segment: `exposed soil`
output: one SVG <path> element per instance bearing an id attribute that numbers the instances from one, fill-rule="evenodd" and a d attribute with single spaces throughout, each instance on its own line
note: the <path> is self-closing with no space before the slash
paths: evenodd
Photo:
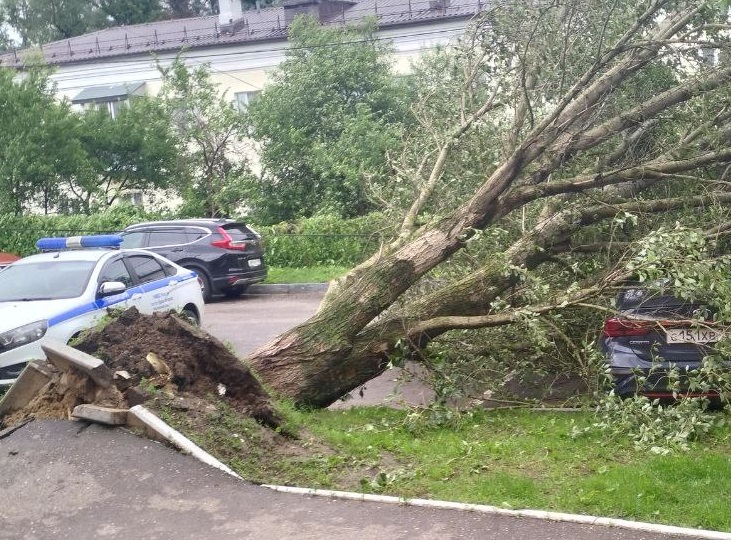
<path id="1" fill-rule="evenodd" d="M 102 328 L 85 333 L 74 347 L 102 360 L 116 372 L 125 372 L 130 376 L 126 383 L 117 384 L 130 402 L 143 401 L 153 389 L 162 389 L 166 395 L 180 399 L 190 397 L 192 401 L 205 401 L 214 396 L 223 398 L 231 408 L 268 426 L 279 427 L 281 420 L 274 409 L 266 392 L 247 367 L 217 339 L 172 313 L 143 315 L 135 308 L 131 308 Z"/>
<path id="2" fill-rule="evenodd" d="M 120 380 L 117 385 L 131 406 L 143 400 L 144 405 L 221 460 L 235 466 L 241 475 L 254 482 L 284 483 L 297 468 L 296 463 L 336 455 L 337 451 L 329 447 L 313 435 L 302 430 L 292 434 L 274 408 L 265 390 L 242 361 L 217 339 L 201 329 L 194 327 L 174 314 L 141 315 L 136 309 L 130 309 L 102 328 L 86 333 L 74 347 L 102 360 L 116 372 L 127 372 L 130 377 L 127 389 Z M 350 466 L 332 474 L 341 476 L 337 484 L 356 488 L 361 477 L 372 475 L 366 468 Z M 150 361 L 150 352 L 156 356 Z"/>

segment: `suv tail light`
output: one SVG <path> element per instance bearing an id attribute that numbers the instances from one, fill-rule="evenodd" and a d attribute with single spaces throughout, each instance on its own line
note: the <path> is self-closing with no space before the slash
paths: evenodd
<path id="1" fill-rule="evenodd" d="M 605 320 L 602 334 L 605 337 L 618 337 L 631 336 L 646 335 L 652 332 L 660 323 L 655 320 L 632 320 L 621 318 L 610 318 Z"/>
<path id="2" fill-rule="evenodd" d="M 222 239 L 211 242 L 211 245 L 217 247 L 224 249 L 246 251 L 246 241 L 234 241 L 232 237 L 221 227 L 217 227 L 217 233 L 222 236 Z"/>

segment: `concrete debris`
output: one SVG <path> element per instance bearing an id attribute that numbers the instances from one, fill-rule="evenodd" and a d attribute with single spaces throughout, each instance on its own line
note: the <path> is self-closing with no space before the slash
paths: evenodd
<path id="1" fill-rule="evenodd" d="M 82 404 L 75 407 L 72 413 L 72 417 L 91 422 L 114 426 L 127 425 L 128 408 L 116 408 L 102 407 L 90 404 Z"/>

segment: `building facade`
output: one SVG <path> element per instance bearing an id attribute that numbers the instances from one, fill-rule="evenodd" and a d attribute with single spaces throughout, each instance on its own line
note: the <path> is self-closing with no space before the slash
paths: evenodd
<path id="1" fill-rule="evenodd" d="M 353 24 L 369 18 L 377 20 L 377 38 L 389 42 L 395 50 L 394 64 L 397 71 L 407 71 L 410 60 L 426 50 L 447 44 L 463 33 L 469 21 L 486 6 L 481 0 L 287 0 L 282 6 L 246 11 L 242 10 L 240 0 L 220 0 L 220 13 L 216 15 L 111 28 L 61 41 L 52 42 L 30 50 L 19 50 L 0 55 L 0 66 L 21 70 L 35 63 L 44 63 L 56 68 L 52 78 L 60 99 L 67 99 L 80 107 L 99 106 L 108 108 L 112 114 L 120 101 L 128 99 L 130 95 L 155 95 L 161 84 L 156 62 L 167 65 L 180 53 L 191 68 L 204 63 L 210 66 L 211 78 L 238 107 L 245 107 L 266 84 L 270 73 L 284 58 L 287 45 L 288 27 L 297 15 L 308 14 L 315 17 L 324 25 Z"/>

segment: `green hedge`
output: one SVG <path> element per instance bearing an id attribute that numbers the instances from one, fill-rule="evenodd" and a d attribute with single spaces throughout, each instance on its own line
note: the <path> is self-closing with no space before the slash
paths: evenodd
<path id="1" fill-rule="evenodd" d="M 365 259 L 379 247 L 381 241 L 389 238 L 389 229 L 383 216 L 378 213 L 350 220 L 329 216 L 319 216 L 294 222 L 262 227 L 252 226 L 263 236 L 268 265 L 280 267 L 302 267 L 326 265 L 351 266 Z M 40 215 L 18 216 L 0 215 L 0 250 L 25 256 L 35 252 L 35 243 L 38 238 L 49 236 L 63 236 L 117 232 L 128 225 L 141 221 L 161 218 L 161 216 L 146 214 L 130 206 L 115 206 L 107 211 L 93 215 L 51 216 Z"/>
<path id="2" fill-rule="evenodd" d="M 381 242 L 390 237 L 390 231 L 383 214 L 372 214 L 364 217 L 346 220 L 331 216 L 318 216 L 291 223 L 282 223 L 257 229 L 264 238 L 268 263 L 272 266 L 287 267 L 306 267 L 326 265 L 351 266 L 361 262 L 377 250 Z"/>
<path id="3" fill-rule="evenodd" d="M 24 256 L 36 252 L 35 244 L 38 238 L 46 237 L 109 233 L 117 232 L 130 224 L 147 219 L 149 216 L 131 206 L 121 205 L 112 208 L 105 212 L 91 215 L 30 215 L 26 216 L 0 215 L 0 251 L 13 253 Z"/>

